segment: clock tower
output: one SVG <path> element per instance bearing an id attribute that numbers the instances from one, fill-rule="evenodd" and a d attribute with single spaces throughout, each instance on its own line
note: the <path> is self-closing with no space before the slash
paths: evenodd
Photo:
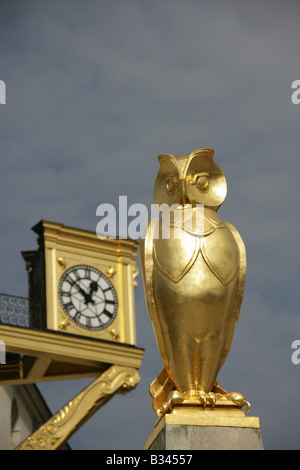
<path id="1" fill-rule="evenodd" d="M 99 239 L 96 233 L 66 226 L 62 224 L 42 220 L 31 229 L 38 235 L 38 249 L 34 251 L 27 251 L 21 252 L 26 262 L 29 281 L 30 328 L 35 329 L 59 331 L 76 335 L 136 345 L 134 302 L 134 289 L 137 284 L 135 278 L 138 273 L 136 262 L 138 243 L 132 240 L 122 239 Z"/>

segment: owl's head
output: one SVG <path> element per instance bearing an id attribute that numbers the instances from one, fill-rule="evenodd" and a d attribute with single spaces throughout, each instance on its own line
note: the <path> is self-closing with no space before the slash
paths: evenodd
<path id="1" fill-rule="evenodd" d="M 198 149 L 187 155 L 174 156 L 169 154 L 162 154 L 158 156 L 160 167 L 154 186 L 154 204 L 167 204 L 170 206 L 174 204 L 182 205 L 189 204 L 193 205 L 202 204 L 206 207 L 217 211 L 225 199 L 227 191 L 227 186 L 225 177 L 220 167 L 213 161 L 214 151 L 211 149 Z"/>

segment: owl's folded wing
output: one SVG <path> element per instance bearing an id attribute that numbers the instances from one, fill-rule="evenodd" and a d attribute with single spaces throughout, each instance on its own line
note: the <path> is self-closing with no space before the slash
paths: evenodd
<path id="1" fill-rule="evenodd" d="M 153 238 L 158 220 L 152 219 L 149 224 L 145 238 L 141 238 L 139 247 L 141 267 L 143 280 L 144 290 L 148 314 L 152 321 L 154 332 L 161 357 L 166 368 L 168 369 L 168 359 L 165 352 L 164 339 L 161 330 L 159 319 L 156 308 L 153 286 Z"/>
<path id="2" fill-rule="evenodd" d="M 244 243 L 239 233 L 234 226 L 227 222 L 225 223 L 229 229 L 234 237 L 238 247 L 239 253 L 238 283 L 238 285 L 235 302 L 234 310 L 229 327 L 227 338 L 225 344 L 223 355 L 220 366 L 220 370 L 225 361 L 230 349 L 234 332 L 235 325 L 238 320 L 242 302 L 243 298 L 245 284 L 246 274 L 246 252 Z"/>
<path id="3" fill-rule="evenodd" d="M 154 299 L 153 286 L 153 238 L 152 234 L 153 226 L 153 221 L 151 220 L 148 227 L 147 231 L 144 237 L 141 238 L 139 246 L 140 259 L 144 290 L 146 303 L 148 314 L 152 320 L 156 315 L 156 308 Z"/>

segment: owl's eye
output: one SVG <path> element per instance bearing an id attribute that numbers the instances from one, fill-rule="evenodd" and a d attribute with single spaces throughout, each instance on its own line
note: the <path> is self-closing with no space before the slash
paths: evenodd
<path id="1" fill-rule="evenodd" d="M 169 195 L 173 195 L 176 189 L 177 183 L 178 185 L 178 180 L 176 177 L 172 176 L 171 176 L 167 178 L 165 183 L 167 192 Z"/>
<path id="2" fill-rule="evenodd" d="M 197 188 L 201 191 L 206 191 L 208 190 L 209 182 L 209 174 L 207 173 L 199 173 L 193 175 L 190 180 L 189 183 L 197 186 Z"/>

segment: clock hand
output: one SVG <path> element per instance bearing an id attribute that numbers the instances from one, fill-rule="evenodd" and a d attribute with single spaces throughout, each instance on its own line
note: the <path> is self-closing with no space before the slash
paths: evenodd
<path id="1" fill-rule="evenodd" d="M 90 284 L 90 289 L 89 293 L 86 293 L 86 300 L 85 302 L 86 304 L 90 302 L 93 304 L 95 304 L 95 302 L 92 298 L 92 294 L 98 290 L 98 286 L 96 282 L 94 281 L 93 280 Z"/>
<path id="2" fill-rule="evenodd" d="M 92 298 L 92 294 L 98 290 L 98 286 L 96 282 L 94 281 L 93 280 L 90 284 L 90 289 L 89 293 L 88 293 L 82 289 L 79 285 L 75 283 L 75 285 L 79 291 L 79 292 L 84 296 L 85 300 L 84 302 L 87 306 L 89 302 L 90 303 L 95 304 L 95 302 Z"/>
<path id="3" fill-rule="evenodd" d="M 95 293 L 98 289 L 98 284 L 94 281 L 90 283 L 90 290 L 89 295 L 91 296 L 94 291 Z"/>
<path id="4" fill-rule="evenodd" d="M 85 304 L 87 304 L 90 300 L 90 295 L 85 292 L 77 283 L 74 283 L 74 284 L 78 290 L 82 295 L 85 299 Z"/>

